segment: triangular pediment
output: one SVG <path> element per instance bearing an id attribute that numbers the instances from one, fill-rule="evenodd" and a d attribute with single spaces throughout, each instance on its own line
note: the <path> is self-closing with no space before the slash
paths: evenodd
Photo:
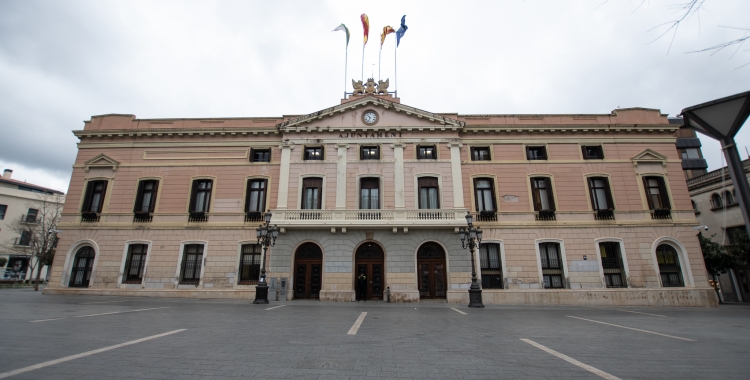
<path id="1" fill-rule="evenodd" d="M 371 96 L 363 96 L 359 99 L 355 99 L 339 105 L 313 113 L 288 120 L 277 125 L 278 129 L 283 132 L 306 132 L 356 130 L 386 130 L 419 129 L 456 130 L 464 127 L 464 122 L 437 114 L 412 107 L 388 100 L 381 97 Z M 363 118 L 364 113 L 371 110 L 377 112 L 377 122 L 368 125 Z"/>
<path id="2" fill-rule="evenodd" d="M 644 150 L 632 157 L 631 160 L 634 162 L 663 162 L 667 160 L 667 157 L 649 148 L 649 149 Z"/>
<path id="3" fill-rule="evenodd" d="M 108 156 L 104 154 L 100 154 L 84 162 L 85 166 L 85 170 L 87 171 L 91 168 L 111 168 L 115 171 L 120 164 L 120 162 L 115 160 Z"/>

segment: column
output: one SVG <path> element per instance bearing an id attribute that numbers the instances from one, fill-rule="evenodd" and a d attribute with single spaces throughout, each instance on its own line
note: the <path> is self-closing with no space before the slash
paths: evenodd
<path id="1" fill-rule="evenodd" d="M 454 209 L 464 208 L 463 179 L 462 177 L 460 149 L 461 145 L 459 142 L 454 141 L 448 143 L 451 153 L 451 161 L 452 179 L 453 187 Z"/>
<path id="2" fill-rule="evenodd" d="M 404 170 L 404 143 L 397 143 L 391 146 L 394 148 L 394 176 L 395 198 L 395 209 L 405 209 Z"/>
<path id="3" fill-rule="evenodd" d="M 346 192 L 347 168 L 347 150 L 350 146 L 347 144 L 337 144 L 338 151 L 337 160 L 336 194 L 336 210 L 342 210 L 346 208 L 346 204 L 347 196 Z"/>
<path id="4" fill-rule="evenodd" d="M 277 209 L 287 209 L 288 196 L 289 180 L 291 156 L 291 151 L 293 148 L 292 144 L 285 143 L 281 145 L 280 144 L 281 154 L 278 195 L 277 204 Z"/>

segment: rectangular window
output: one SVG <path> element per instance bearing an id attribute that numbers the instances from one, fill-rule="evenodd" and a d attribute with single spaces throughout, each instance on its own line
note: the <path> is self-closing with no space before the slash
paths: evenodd
<path id="1" fill-rule="evenodd" d="M 270 162 L 271 149 L 252 149 L 251 152 L 251 162 Z"/>
<path id="2" fill-rule="evenodd" d="M 607 178 L 603 177 L 588 177 L 588 182 L 593 210 L 610 210 L 614 208 Z"/>
<path id="3" fill-rule="evenodd" d="M 261 245 L 257 244 L 243 244 L 241 247 L 241 253 L 238 285 L 250 285 L 257 284 L 260 274 Z"/>
<path id="4" fill-rule="evenodd" d="M 89 181 L 87 185 L 82 209 L 82 213 L 101 213 L 103 208 L 104 199 L 108 181 L 102 180 L 95 181 Z"/>
<path id="5" fill-rule="evenodd" d="M 362 178 L 360 184 L 360 209 L 380 209 L 379 184 L 379 178 Z"/>
<path id="6" fill-rule="evenodd" d="M 379 146 L 362 146 L 360 150 L 360 159 L 363 160 L 379 160 L 380 158 L 379 150 Z"/>
<path id="7" fill-rule="evenodd" d="M 437 155 L 436 146 L 432 145 L 433 146 L 418 146 L 417 149 L 417 159 L 437 159 Z"/>
<path id="8" fill-rule="evenodd" d="M 322 203 L 322 178 L 303 178 L 302 195 L 302 209 L 321 209 Z"/>
<path id="9" fill-rule="evenodd" d="M 699 153 L 699 149 L 697 148 L 686 148 L 688 149 L 681 150 L 681 158 L 684 159 L 697 159 L 701 158 Z"/>
<path id="10" fill-rule="evenodd" d="M 649 207 L 651 210 L 666 209 L 670 209 L 670 203 L 667 194 L 663 177 L 644 177 L 643 179 Z"/>
<path id="11" fill-rule="evenodd" d="M 130 244 L 128 248 L 128 253 L 126 259 L 123 283 L 126 284 L 142 284 L 148 247 L 148 244 Z"/>
<path id="12" fill-rule="evenodd" d="M 323 149 L 322 147 L 305 147 L 304 154 L 304 160 L 324 160 Z"/>
<path id="13" fill-rule="evenodd" d="M 20 238 L 18 240 L 18 244 L 16 245 L 25 246 L 29 246 L 31 241 L 31 233 L 28 231 L 22 231 Z"/>
<path id="14" fill-rule="evenodd" d="M 138 185 L 138 189 L 136 197 L 136 202 L 134 208 L 134 213 L 153 213 L 154 211 L 159 180 L 141 180 Z"/>
<path id="15" fill-rule="evenodd" d="M 474 178 L 476 209 L 479 213 L 485 212 L 495 212 L 496 210 L 494 202 L 494 192 L 492 179 L 488 178 Z"/>
<path id="16" fill-rule="evenodd" d="M 472 160 L 475 161 L 487 161 L 491 160 L 490 155 L 490 148 L 488 147 L 473 147 L 471 148 Z"/>
<path id="17" fill-rule="evenodd" d="M 27 214 L 25 220 L 26 223 L 35 223 L 37 220 L 37 218 L 39 210 L 37 209 L 29 208 L 27 212 Z"/>
<path id="18" fill-rule="evenodd" d="M 623 265 L 620 249 L 620 244 L 617 242 L 603 242 L 599 244 L 602 265 L 606 286 L 608 288 L 613 288 L 626 287 Z"/>
<path id="19" fill-rule="evenodd" d="M 194 285 L 198 285 L 200 280 L 200 276 L 203 260 L 203 254 L 204 244 L 186 244 L 184 247 L 183 257 L 180 280 L 180 284 Z"/>
<path id="20" fill-rule="evenodd" d="M 535 177 L 531 179 L 532 194 L 534 207 L 534 211 L 554 211 L 555 207 L 554 198 L 552 189 L 551 180 L 549 177 Z"/>
<path id="21" fill-rule="evenodd" d="M 248 213 L 252 212 L 257 213 L 265 213 L 267 180 L 263 179 L 251 179 L 247 181 L 246 200 L 246 206 L 245 211 Z"/>
<path id="22" fill-rule="evenodd" d="M 439 198 L 439 191 L 438 178 L 432 177 L 422 177 L 418 179 L 418 200 L 420 209 L 440 209 Z"/>
<path id="23" fill-rule="evenodd" d="M 542 266 L 543 282 L 545 288 L 562 288 L 564 287 L 562 262 L 560 252 L 560 245 L 557 243 L 540 243 L 539 246 L 541 266 Z"/>
<path id="24" fill-rule="evenodd" d="M 193 181 L 192 188 L 192 192 L 190 208 L 190 213 L 205 213 L 209 212 L 213 181 L 208 179 L 199 179 Z"/>
<path id="25" fill-rule="evenodd" d="M 530 160 L 547 160 L 547 157 L 546 150 L 545 146 L 528 146 L 526 147 L 527 159 Z"/>
<path id="26" fill-rule="evenodd" d="M 500 251 L 500 245 L 494 243 L 486 244 L 480 244 L 479 251 L 481 272 L 482 286 L 483 289 L 503 289 L 503 282 Z"/>
<path id="27" fill-rule="evenodd" d="M 590 159 L 603 159 L 603 152 L 602 147 L 597 145 L 598 146 L 582 146 L 582 148 L 583 158 L 587 160 Z"/>
<path id="28" fill-rule="evenodd" d="M 0 205 L 0 220 L 4 220 L 6 212 L 7 212 L 7 205 Z"/>

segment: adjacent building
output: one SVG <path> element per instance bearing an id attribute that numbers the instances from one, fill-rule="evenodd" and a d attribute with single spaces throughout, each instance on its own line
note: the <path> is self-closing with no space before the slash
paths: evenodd
<path id="1" fill-rule="evenodd" d="M 287 279 L 290 286 L 286 299 L 355 300 L 355 278 L 362 272 L 368 277 L 367 298 L 404 302 L 438 299 L 467 304 L 472 258 L 461 246 L 457 229 L 466 225 L 467 211 L 484 231 L 480 248 L 474 254 L 486 304 L 547 304 L 712 306 L 718 301 L 708 281 L 695 230 L 696 221 L 675 144 L 677 126 L 658 110 L 642 108 L 618 109 L 608 114 L 477 114 L 435 113 L 402 104 L 399 98 L 371 93 L 350 96 L 332 107 L 300 116 L 192 119 L 138 119 L 133 115 L 95 115 L 74 133 L 80 140 L 63 217 L 61 238 L 46 294 L 112 294 L 142 296 L 253 298 L 262 255 L 255 231 L 267 211 L 281 231 L 275 246 L 268 250 L 267 268 L 272 279 Z"/>

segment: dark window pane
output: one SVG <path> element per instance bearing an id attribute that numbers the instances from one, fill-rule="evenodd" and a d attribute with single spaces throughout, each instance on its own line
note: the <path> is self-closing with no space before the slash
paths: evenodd
<path id="1" fill-rule="evenodd" d="M 417 158 L 420 159 L 436 159 L 437 157 L 436 147 L 434 145 L 432 146 L 418 146 L 417 149 Z"/>
<path id="2" fill-rule="evenodd" d="M 490 160 L 490 149 L 487 147 L 476 147 L 472 148 L 472 160 L 476 161 L 485 160 Z"/>
<path id="3" fill-rule="evenodd" d="M 252 149 L 251 154 L 251 162 L 270 162 L 270 149 Z"/>
<path id="4" fill-rule="evenodd" d="M 323 154 L 323 148 L 321 147 L 306 147 L 304 153 L 304 160 L 322 160 L 324 159 Z"/>
<path id="5" fill-rule="evenodd" d="M 527 159 L 530 160 L 547 160 L 546 149 L 544 146 L 529 146 L 526 148 L 527 152 Z"/>

